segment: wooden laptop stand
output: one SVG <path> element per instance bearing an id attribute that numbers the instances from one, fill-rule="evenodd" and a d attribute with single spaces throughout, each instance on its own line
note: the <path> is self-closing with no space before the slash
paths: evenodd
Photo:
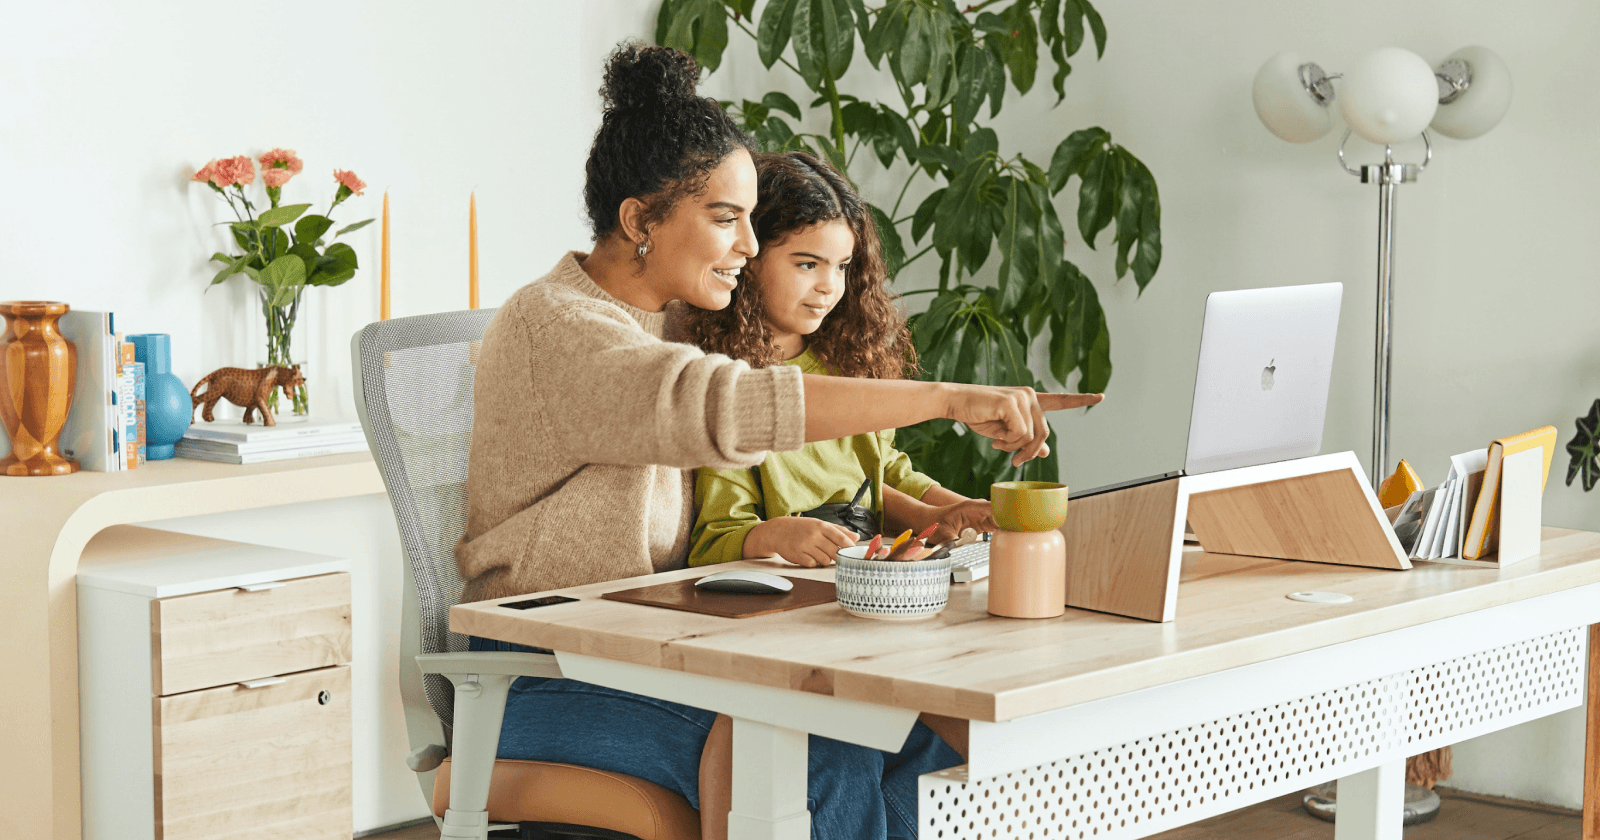
<path id="1" fill-rule="evenodd" d="M 1063 531 L 1067 547 L 1067 606 L 1165 623 L 1174 620 L 1186 520 L 1207 552 L 1404 570 L 1411 567 L 1353 451 L 1327 455 L 1171 479 L 1071 501 Z"/>

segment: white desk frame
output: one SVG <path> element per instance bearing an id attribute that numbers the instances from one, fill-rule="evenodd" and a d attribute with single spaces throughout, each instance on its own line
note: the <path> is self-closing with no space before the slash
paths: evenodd
<path id="1" fill-rule="evenodd" d="M 1587 625 L 1600 623 L 1600 584 L 1593 584 L 1344 643 L 1005 722 L 971 722 L 969 764 L 920 778 L 920 837 L 950 840 L 984 837 L 999 823 L 1002 837 L 1128 839 L 1145 837 L 1336 778 L 1342 779 L 1336 840 L 1400 840 L 1405 757 L 1582 705 L 1586 683 Z M 718 711 L 734 717 L 734 787 L 729 840 L 804 840 L 811 835 L 805 800 L 808 733 L 887 750 L 899 750 L 915 719 L 915 712 L 558 651 L 557 658 L 566 677 Z M 1453 691 L 1458 699 L 1447 709 L 1426 701 Z"/>

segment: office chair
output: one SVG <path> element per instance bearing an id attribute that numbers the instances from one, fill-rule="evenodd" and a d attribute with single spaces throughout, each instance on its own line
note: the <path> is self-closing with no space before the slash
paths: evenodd
<path id="1" fill-rule="evenodd" d="M 368 325 L 352 338 L 355 402 L 394 510 L 406 556 L 400 671 L 401 693 L 412 754 L 408 760 L 440 826 L 442 840 L 484 840 L 491 829 L 518 828 L 522 838 L 573 836 L 627 840 L 723 840 L 731 798 L 731 721 L 720 715 L 701 758 L 700 792 L 705 821 L 684 797 L 639 778 L 572 765 L 495 759 L 508 687 L 517 676 L 561 677 L 554 655 L 467 651 L 467 638 L 448 630 L 448 610 L 462 595 L 453 549 L 464 530 L 467 510 L 466 477 L 473 418 L 473 388 L 478 349 L 494 310 L 474 310 L 395 319 Z"/>

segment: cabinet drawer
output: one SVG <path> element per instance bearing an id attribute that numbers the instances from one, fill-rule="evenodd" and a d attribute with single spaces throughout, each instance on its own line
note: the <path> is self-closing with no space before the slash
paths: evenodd
<path id="1" fill-rule="evenodd" d="M 348 840 L 352 833 L 351 791 L 350 668 L 331 667 L 285 677 L 281 684 L 249 689 L 233 685 L 154 699 L 155 837 L 159 840 L 231 840 L 241 837 L 279 837 L 300 840 Z M 328 703 L 319 703 L 319 693 L 328 692 Z"/>
<path id="2" fill-rule="evenodd" d="M 349 662 L 351 657 L 350 574 L 338 573 L 285 581 L 284 586 L 252 592 L 230 589 L 151 601 L 152 642 L 152 690 L 157 695 L 167 695 Z"/>

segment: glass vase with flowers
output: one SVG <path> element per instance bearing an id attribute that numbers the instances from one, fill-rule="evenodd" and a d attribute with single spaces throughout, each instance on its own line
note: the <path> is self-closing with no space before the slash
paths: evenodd
<path id="1" fill-rule="evenodd" d="M 277 148 L 258 156 L 268 206 L 258 211 L 245 189 L 256 182 L 255 161 L 244 155 L 212 160 L 193 175 L 193 181 L 208 184 L 228 205 L 237 220 L 227 223 L 240 253 L 215 252 L 210 259 L 223 265 L 210 282 L 211 287 L 241 273 L 258 284 L 258 297 L 265 326 L 265 359 L 261 365 L 299 366 L 304 377 L 306 361 L 293 346 L 294 331 L 308 286 L 339 287 L 354 276 L 359 266 L 355 250 L 348 244 L 332 240 L 371 224 L 371 218 L 344 226 L 331 234 L 333 210 L 348 198 L 362 194 L 365 184 L 351 171 L 335 170 L 336 191 L 326 214 L 307 213 L 312 204 L 281 204 L 282 188 L 304 168 L 295 151 Z M 302 417 L 309 413 L 308 387 L 300 385 L 292 400 L 292 416 Z M 273 389 L 268 404 L 278 414 L 279 389 Z"/>

